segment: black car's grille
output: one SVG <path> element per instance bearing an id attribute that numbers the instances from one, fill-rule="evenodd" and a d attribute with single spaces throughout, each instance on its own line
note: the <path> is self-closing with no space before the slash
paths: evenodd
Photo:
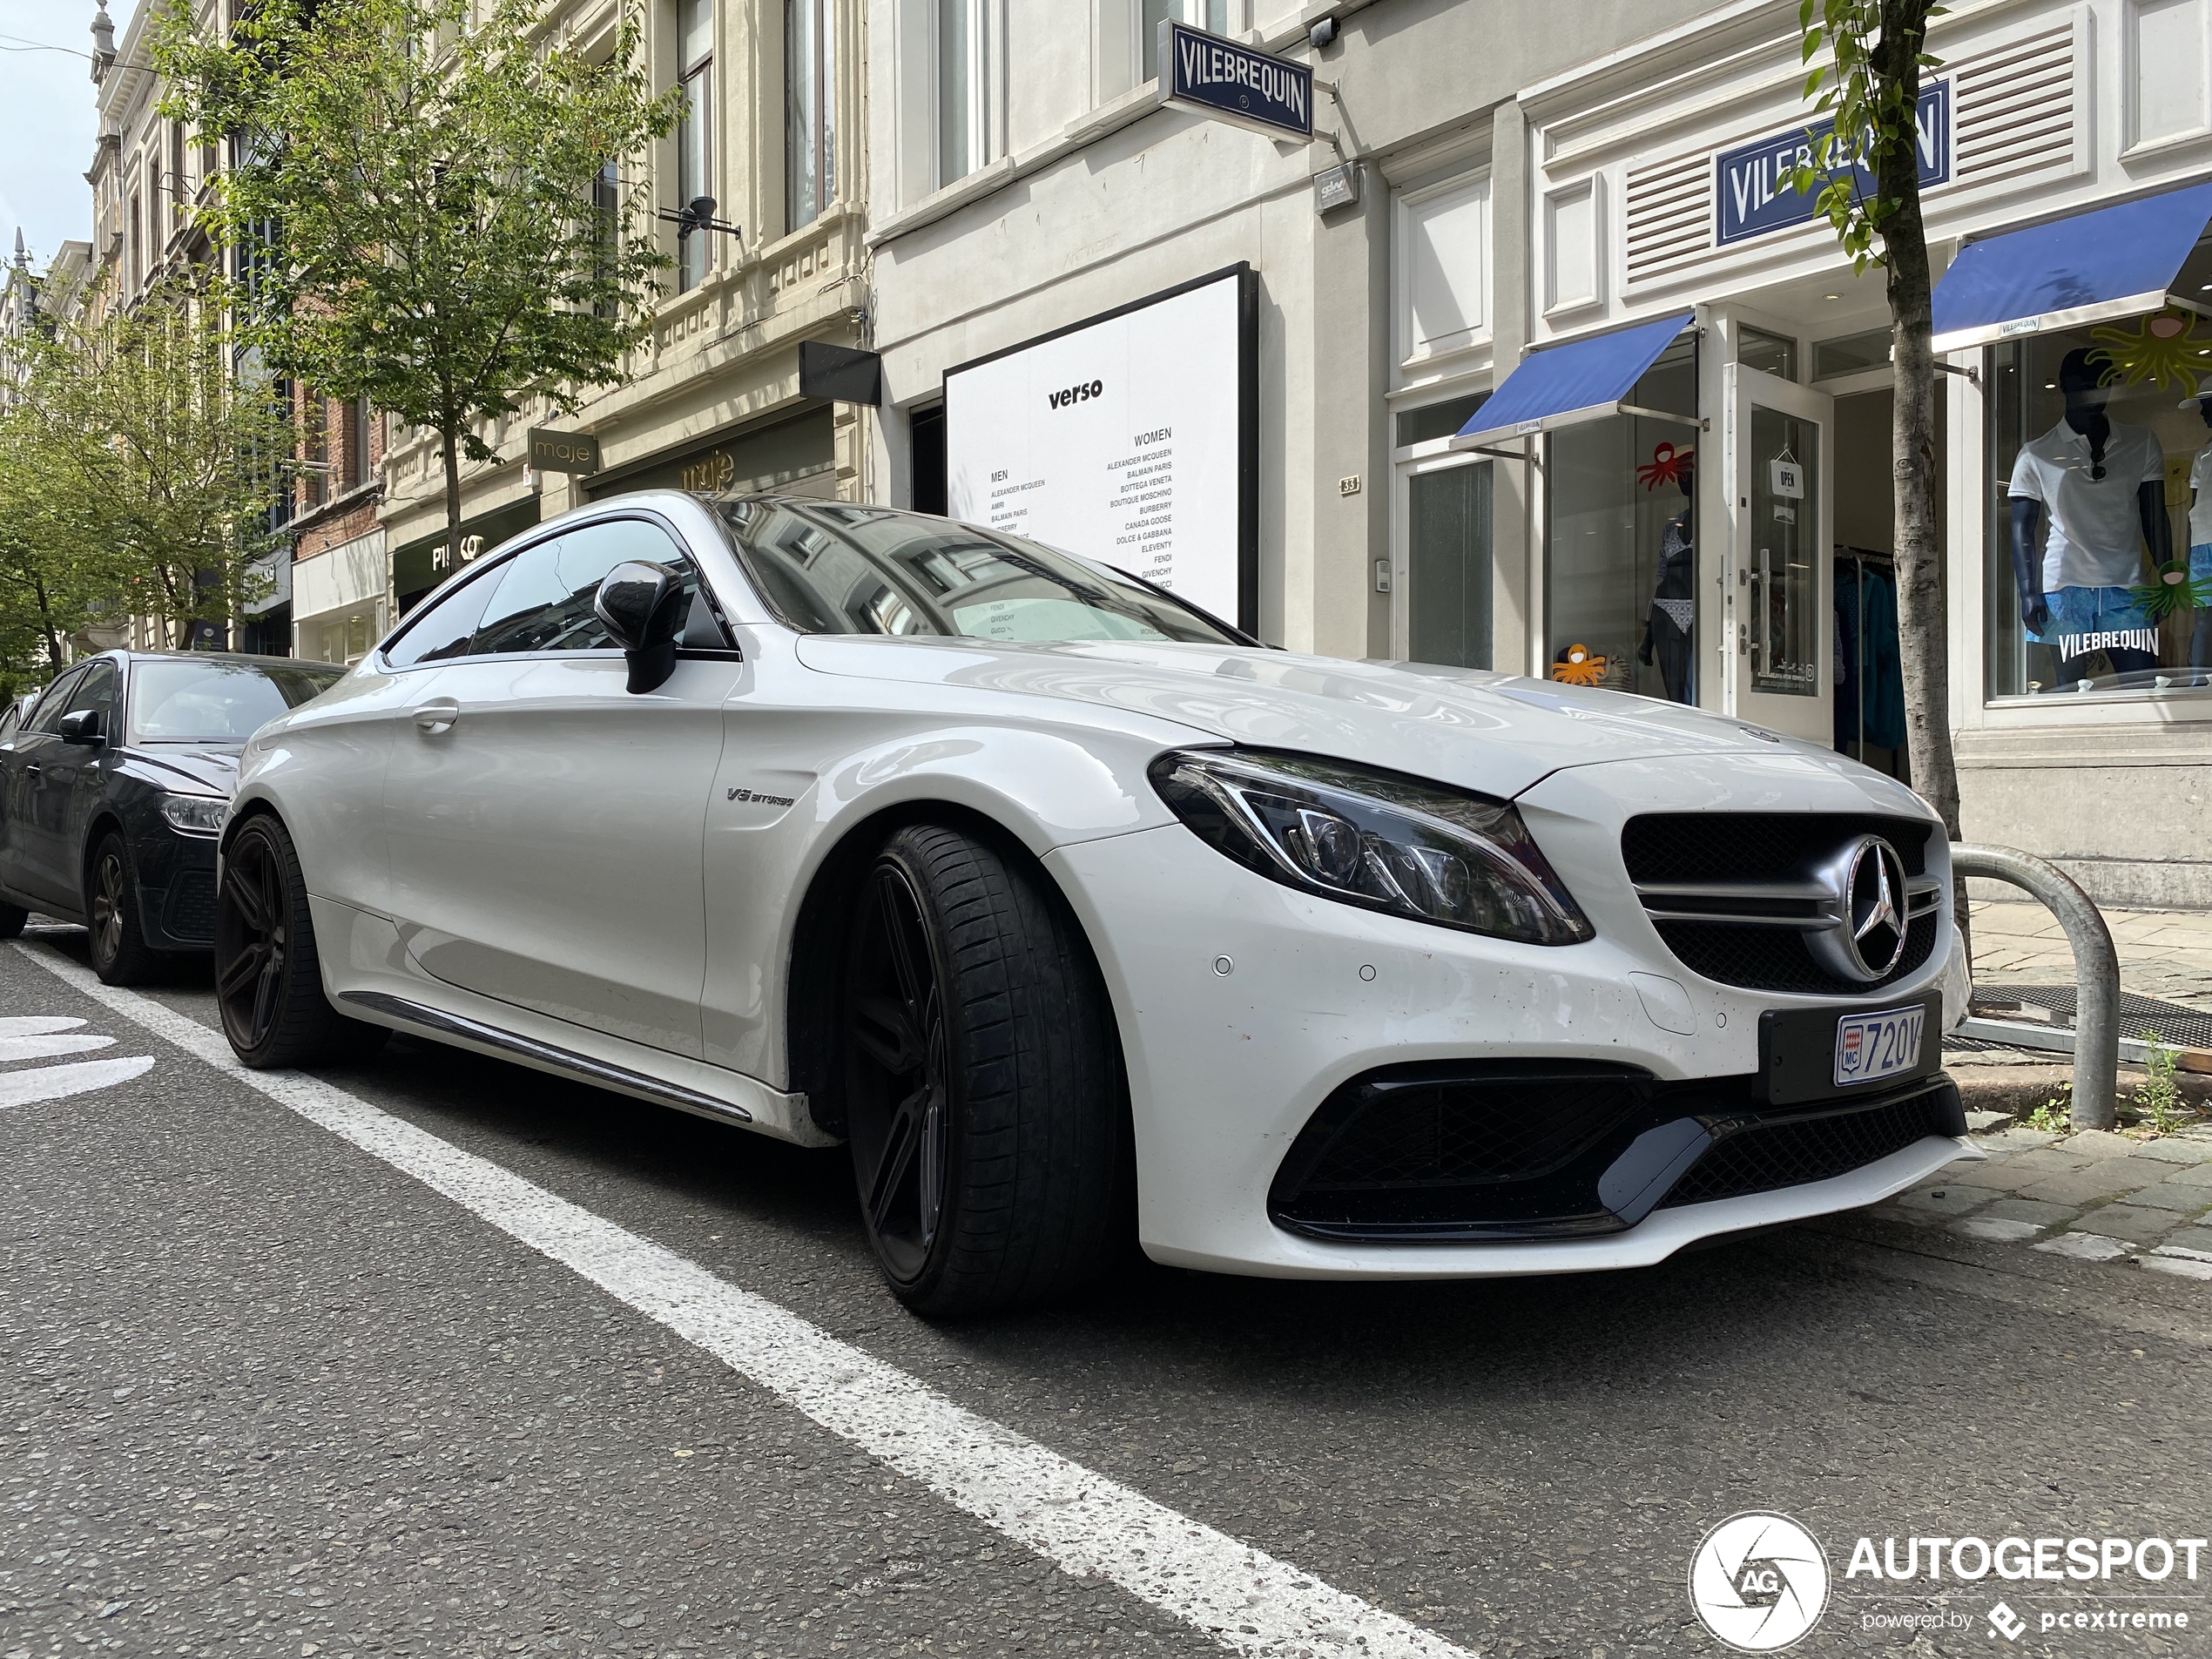
<path id="1" fill-rule="evenodd" d="M 1880 980 L 1870 983 L 1846 980 L 1826 970 L 1813 959 L 1800 932 L 1774 927 L 1697 921 L 1662 921 L 1655 924 L 1664 943 L 1684 966 L 1710 981 L 1757 990 L 1813 995 L 1860 996 L 1908 978 L 1924 968 L 1932 954 L 1939 932 L 1941 911 L 1931 911 L 1912 921 L 1898 965 Z"/>
<path id="2" fill-rule="evenodd" d="M 1629 819 L 1622 829 L 1622 853 L 1631 880 L 1640 885 L 1707 881 L 1784 881 L 1800 875 L 1862 833 L 1880 835 L 1895 846 L 1909 877 L 1925 873 L 1926 843 L 1932 826 L 1922 820 L 1871 814 L 1706 813 L 1642 815 Z"/>
<path id="3" fill-rule="evenodd" d="M 1661 1207 L 1672 1207 L 1775 1190 L 1839 1176 L 1864 1167 L 1931 1136 L 1963 1134 L 1966 1128 L 1956 1089 L 1946 1080 L 1910 1096 L 1840 1110 L 1780 1117 L 1740 1128 L 1717 1141 L 1671 1189 Z"/>
<path id="4" fill-rule="evenodd" d="M 174 939 L 212 941 L 214 929 L 215 888 L 213 873 L 204 871 L 190 871 L 178 875 L 171 885 L 164 907 L 163 927 Z"/>

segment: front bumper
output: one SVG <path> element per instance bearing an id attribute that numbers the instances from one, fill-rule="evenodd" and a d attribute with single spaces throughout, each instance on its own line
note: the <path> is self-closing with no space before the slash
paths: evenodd
<path id="1" fill-rule="evenodd" d="M 217 865 L 215 837 L 179 833 L 155 810 L 138 813 L 127 830 L 127 840 L 137 873 L 142 934 L 149 947 L 164 951 L 201 952 L 212 949 Z"/>
<path id="2" fill-rule="evenodd" d="M 1936 1133 L 1842 1175 L 1773 1190 L 1653 1210 L 1633 1225 L 1605 1235 L 1506 1242 L 1373 1242 L 1301 1236 L 1270 1217 L 1270 1190 L 1302 1130 L 1340 1085 L 1379 1068 L 1422 1062 L 1592 1062 L 1638 1069 L 1660 1084 L 1745 1077 L 1758 1068 L 1758 1015 L 1768 1008 L 1818 1002 L 1710 984 L 1676 963 L 1648 924 L 1562 865 L 1569 887 L 1599 921 L 1596 940 L 1561 948 L 1518 945 L 1310 898 L 1242 869 L 1176 826 L 1058 848 L 1047 860 L 1096 948 L 1120 1022 L 1136 1126 L 1141 1242 L 1155 1260 L 1210 1270 L 1303 1278 L 1440 1278 L 1539 1274 L 1649 1264 L 1698 1238 L 1863 1206 L 1905 1188 L 1973 1150 L 1961 1139 Z M 1938 984 L 1941 955 L 1922 973 L 1878 995 L 1899 1003 Z"/>

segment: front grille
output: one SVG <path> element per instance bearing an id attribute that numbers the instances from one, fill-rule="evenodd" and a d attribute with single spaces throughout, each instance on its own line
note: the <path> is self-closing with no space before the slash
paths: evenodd
<path id="1" fill-rule="evenodd" d="M 1684 966 L 1709 980 L 1756 990 L 1814 995 L 1861 996 L 1909 977 L 1923 968 L 1932 954 L 1939 935 L 1941 911 L 1932 910 L 1914 920 L 1908 927 L 1905 951 L 1897 968 L 1873 983 L 1846 980 L 1829 972 L 1812 958 L 1802 933 L 1777 927 L 1694 921 L 1662 921 L 1655 924 L 1664 943 Z"/>
<path id="2" fill-rule="evenodd" d="M 1800 876 L 1860 834 L 1881 835 L 1896 847 L 1909 877 L 1925 873 L 1925 845 L 1933 826 L 1924 820 L 1871 814 L 1708 813 L 1640 815 L 1629 820 L 1622 831 L 1622 852 L 1631 881 L 1642 886 L 1705 881 L 1754 882 L 1786 880 Z"/>
<path id="3" fill-rule="evenodd" d="M 163 926 L 172 937 L 181 940 L 212 941 L 214 930 L 215 887 L 212 872 L 191 870 L 176 877 L 170 887 L 163 914 Z"/>
<path id="4" fill-rule="evenodd" d="M 1966 1127 L 1957 1089 L 1946 1079 L 1906 1096 L 1831 1111 L 1819 1111 L 1748 1123 L 1719 1138 L 1672 1188 L 1660 1207 L 1673 1207 L 1779 1190 L 1837 1177 L 1864 1167 L 1931 1136 L 1965 1134 Z"/>

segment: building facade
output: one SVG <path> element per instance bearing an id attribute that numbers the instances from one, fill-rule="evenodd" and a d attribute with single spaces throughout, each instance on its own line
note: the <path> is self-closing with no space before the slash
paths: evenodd
<path id="1" fill-rule="evenodd" d="M 1407 658 L 1582 681 L 1694 704 L 1797 734 L 1905 776 L 1892 554 L 1886 298 L 1779 179 L 1805 140 L 1797 7 L 1771 0 L 1708 7 L 1648 0 L 1575 5 L 1572 28 L 1541 28 L 1501 0 L 1386 0 L 1294 8 L 1262 0 L 872 0 L 874 324 L 887 397 L 871 475 L 876 497 L 1035 526 L 1100 556 L 1229 563 L 1226 532 L 1166 510 L 1168 471 L 1211 458 L 1138 445 L 1170 423 L 1131 414 L 1123 453 L 1096 455 L 1097 523 L 1027 511 L 1055 489 L 1052 458 L 992 462 L 1017 423 L 1060 421 L 1051 374 L 1077 341 L 1123 354 L 1082 387 L 1144 383 L 1143 404 L 1245 422 L 1247 617 L 1272 642 L 1330 655 Z M 1976 0 L 1938 19 L 1919 133 L 1925 206 L 1939 277 L 1970 249 L 1938 315 L 1971 314 L 1992 265 L 2027 268 L 2008 233 L 2173 253 L 2174 270 L 2096 304 L 2026 300 L 1950 335 L 1939 394 L 1951 692 L 1968 834 L 2053 855 L 2107 902 L 2212 907 L 2212 688 L 2194 613 L 2146 608 L 2155 553 L 2188 554 L 2190 474 L 2212 433 L 2183 395 L 2212 365 L 2212 252 L 2185 189 L 2212 176 L 2212 28 L 2207 0 Z M 1157 41 L 1165 15 L 1312 71 L 1312 144 L 1164 102 Z M 1214 405 L 1190 401 L 1190 381 L 1231 372 L 1201 343 L 1161 349 L 1118 321 L 1211 274 L 1237 271 L 1251 293 L 1249 392 Z M 2086 363 L 2133 478 L 2059 510 L 2116 526 L 2087 558 L 2053 547 L 2046 496 L 2107 482 L 2101 460 L 2037 462 L 2074 439 L 2065 389 Z M 2067 221 L 2113 206 L 2162 223 L 2155 236 Z M 1608 364 L 1630 375 L 1602 398 L 1563 392 Z"/>
<path id="2" fill-rule="evenodd" d="M 497 460 L 462 467 L 464 549 L 493 546 L 538 520 L 590 501 L 642 488 L 774 489 L 830 498 L 860 499 L 873 428 L 860 407 L 801 396 L 798 379 L 802 341 L 863 347 L 867 342 L 866 220 L 867 158 L 860 138 L 864 99 L 861 0 L 651 0 L 643 17 L 655 85 L 685 89 L 679 128 L 646 157 L 624 158 L 610 186 L 628 187 L 643 169 L 654 207 L 674 212 L 705 197 L 738 233 L 657 226 L 672 263 L 651 339 L 634 353 L 619 383 L 596 395 L 571 418 L 533 409 L 482 432 Z M 395 620 L 447 577 L 442 468 L 434 434 L 397 431 L 384 458 L 381 532 L 389 550 L 388 604 Z M 553 428 L 596 438 L 600 468 L 581 475 L 531 465 L 526 439 L 531 428 Z M 617 14 L 604 4 L 559 2 L 548 7 L 551 27 L 570 27 L 583 51 L 610 50 Z"/>

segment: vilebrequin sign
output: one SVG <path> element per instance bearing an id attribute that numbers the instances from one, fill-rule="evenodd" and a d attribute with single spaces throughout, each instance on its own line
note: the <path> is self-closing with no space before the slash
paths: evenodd
<path id="1" fill-rule="evenodd" d="M 1313 75 L 1309 66 L 1261 52 L 1170 19 L 1159 24 L 1160 61 L 1169 68 L 1162 77 L 1162 103 L 1247 126 L 1277 138 L 1312 141 Z"/>
<path id="2" fill-rule="evenodd" d="M 1715 158 L 1717 219 L 1715 241 L 1722 246 L 1811 221 L 1815 215 L 1817 193 L 1800 194 L 1790 181 L 1796 167 L 1813 165 L 1817 145 L 1833 131 L 1833 121 L 1825 118 L 1784 129 L 1763 138 L 1719 152 Z M 1940 79 L 1921 88 L 1917 105 L 1916 143 L 1919 179 L 1923 190 L 1948 181 L 1951 170 L 1951 82 Z M 1871 199 L 1877 192 L 1877 182 L 1855 153 L 1851 158 L 1861 194 Z M 1844 168 L 1838 165 L 1831 176 L 1841 175 Z"/>

